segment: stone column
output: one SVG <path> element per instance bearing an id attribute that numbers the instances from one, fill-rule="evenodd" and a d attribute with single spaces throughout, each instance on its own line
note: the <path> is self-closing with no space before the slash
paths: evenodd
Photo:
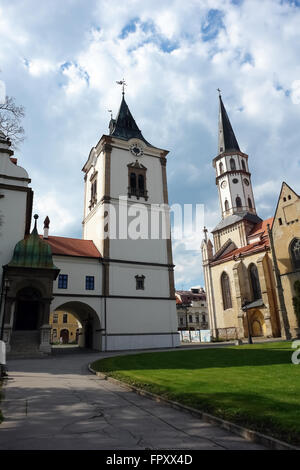
<path id="1" fill-rule="evenodd" d="M 51 342 L 51 327 L 49 323 L 50 310 L 50 306 L 52 299 L 43 299 L 43 301 L 41 305 L 42 310 L 41 314 L 42 324 L 40 328 L 40 343 L 39 350 L 42 352 L 50 354 L 52 349 L 50 342 Z"/>

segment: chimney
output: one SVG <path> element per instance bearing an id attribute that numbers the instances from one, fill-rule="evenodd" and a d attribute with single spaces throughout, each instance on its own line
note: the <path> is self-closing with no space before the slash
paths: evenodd
<path id="1" fill-rule="evenodd" d="M 44 221 L 44 233 L 43 237 L 44 239 L 48 239 L 48 235 L 49 229 L 50 220 L 48 216 L 47 215 Z"/>

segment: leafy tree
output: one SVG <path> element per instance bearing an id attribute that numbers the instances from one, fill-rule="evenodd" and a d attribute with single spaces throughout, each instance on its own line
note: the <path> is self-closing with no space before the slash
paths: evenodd
<path id="1" fill-rule="evenodd" d="M 17 106 L 13 97 L 6 96 L 4 103 L 0 103 L 0 129 L 5 135 L 5 136 L 11 140 L 13 149 L 17 149 L 19 144 L 20 144 L 24 141 L 25 137 L 24 129 L 21 124 L 21 120 L 25 115 L 25 110 L 23 106 Z"/>

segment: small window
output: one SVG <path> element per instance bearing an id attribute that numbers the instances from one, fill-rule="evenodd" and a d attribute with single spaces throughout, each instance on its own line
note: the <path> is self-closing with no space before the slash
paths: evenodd
<path id="1" fill-rule="evenodd" d="M 291 195 L 288 195 L 288 199 L 291 200 Z"/>
<path id="2" fill-rule="evenodd" d="M 219 172 L 221 175 L 224 171 L 223 164 L 224 163 L 220 162 L 219 167 Z"/>
<path id="3" fill-rule="evenodd" d="M 183 325 L 184 324 L 184 320 L 181 316 L 180 318 L 180 325 Z"/>
<path id="4" fill-rule="evenodd" d="M 225 200 L 225 210 L 226 212 L 229 211 L 229 204 L 228 200 Z"/>
<path id="5" fill-rule="evenodd" d="M 56 338 L 57 336 L 57 330 L 55 329 L 53 329 L 53 338 Z"/>
<path id="6" fill-rule="evenodd" d="M 246 171 L 246 167 L 245 162 L 242 158 L 242 168 L 245 172 Z"/>
<path id="7" fill-rule="evenodd" d="M 235 161 L 232 157 L 230 160 L 230 167 L 232 171 L 236 170 L 236 166 Z"/>
<path id="8" fill-rule="evenodd" d="M 206 319 L 205 314 L 202 314 L 202 322 L 206 322 Z"/>
<path id="9" fill-rule="evenodd" d="M 199 324 L 199 315 L 196 315 L 195 319 L 197 324 L 198 322 Z"/>
<path id="10" fill-rule="evenodd" d="M 248 198 L 248 205 L 251 210 L 252 208 L 252 202 L 250 198 Z"/>
<path id="11" fill-rule="evenodd" d="M 242 202 L 240 197 L 238 196 L 236 199 L 236 207 L 241 208 L 242 206 Z"/>
<path id="12" fill-rule="evenodd" d="M 58 313 L 53 313 L 53 323 L 58 323 Z"/>
<path id="13" fill-rule="evenodd" d="M 286 197 L 283 197 L 283 201 L 286 202 Z"/>
<path id="14" fill-rule="evenodd" d="M 67 289 L 68 285 L 68 275 L 62 274 L 60 274 L 58 278 L 58 288 L 61 289 Z"/>
<path id="15" fill-rule="evenodd" d="M 86 290 L 94 290 L 94 276 L 86 276 Z"/>
<path id="16" fill-rule="evenodd" d="M 65 313 L 63 315 L 63 323 L 67 323 L 68 321 L 68 315 L 69 314 Z"/>
<path id="17" fill-rule="evenodd" d="M 145 276 L 141 275 L 143 276 L 136 275 L 135 277 L 136 281 L 136 290 L 144 290 L 144 284 Z"/>
<path id="18" fill-rule="evenodd" d="M 280 218 L 278 218 L 279 225 L 282 225 L 282 219 Z"/>
<path id="19" fill-rule="evenodd" d="M 193 321 L 192 315 L 189 315 L 189 322 L 192 323 Z"/>

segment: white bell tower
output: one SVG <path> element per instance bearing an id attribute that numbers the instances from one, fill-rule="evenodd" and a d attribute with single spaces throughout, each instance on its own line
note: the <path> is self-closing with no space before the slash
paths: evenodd
<path id="1" fill-rule="evenodd" d="M 218 148 L 218 154 L 213 161 L 213 165 L 216 171 L 216 183 L 218 187 L 222 218 L 224 218 L 233 214 L 250 213 L 256 215 L 256 210 L 251 181 L 251 176 L 248 165 L 248 155 L 240 151 L 238 143 L 229 120 L 226 110 L 222 101 L 221 95 L 219 95 L 219 125 Z"/>
<path id="2" fill-rule="evenodd" d="M 153 236 L 152 229 L 152 217 L 156 215 L 165 221 L 165 227 L 169 226 L 169 213 L 166 168 L 166 156 L 169 152 L 153 146 L 145 140 L 132 115 L 125 100 L 123 85 L 122 101 L 116 119 L 111 119 L 109 126 L 109 135 L 103 135 L 98 143 L 90 152 L 89 158 L 83 168 L 85 175 L 85 192 L 83 230 L 83 239 L 92 239 L 102 255 L 103 283 L 101 290 L 103 300 L 106 350 L 165 347 L 179 346 L 177 323 L 171 238 L 161 236 L 161 232 Z"/>

